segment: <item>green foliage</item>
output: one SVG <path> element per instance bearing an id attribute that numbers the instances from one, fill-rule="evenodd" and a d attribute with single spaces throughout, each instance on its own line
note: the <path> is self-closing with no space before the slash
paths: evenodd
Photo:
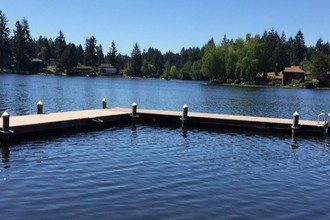
<path id="1" fill-rule="evenodd" d="M 96 46 L 97 42 L 96 38 L 94 36 L 90 36 L 92 37 L 86 39 L 85 48 L 85 52 L 84 65 L 89 66 L 96 67 L 98 63 L 97 50 Z"/>
<path id="2" fill-rule="evenodd" d="M 117 72 L 119 71 L 119 62 L 118 53 L 115 42 L 113 41 L 112 40 L 112 44 L 106 59 L 107 63 L 111 64 L 112 65 L 116 68 Z"/>
<path id="3" fill-rule="evenodd" d="M 55 38 L 54 47 L 55 57 L 58 61 L 61 58 L 62 54 L 63 53 L 65 49 L 67 44 L 66 43 L 64 36 L 64 35 L 60 29 L 59 34 L 59 36 Z"/>
<path id="4" fill-rule="evenodd" d="M 149 63 L 148 62 L 145 58 L 143 61 L 143 63 L 141 69 L 141 73 L 142 71 L 143 76 L 148 77 L 155 76 L 156 69 L 154 65 Z"/>
<path id="5" fill-rule="evenodd" d="M 11 49 L 13 54 L 15 69 L 18 71 L 30 71 L 32 68 L 31 62 L 32 56 L 32 39 L 30 35 L 29 24 L 28 26 L 28 21 L 24 18 L 21 22 L 17 21 L 15 26 L 16 30 L 14 31 L 14 35 L 12 39 L 12 47 Z"/>
<path id="6" fill-rule="evenodd" d="M 71 69 L 74 67 L 78 65 L 78 60 L 76 54 L 76 46 L 73 44 L 69 43 L 66 47 L 62 54 L 61 58 L 60 59 L 59 66 L 64 69 L 69 73 L 70 73 Z"/>
<path id="7" fill-rule="evenodd" d="M 131 76 L 141 77 L 142 75 L 141 69 L 143 60 L 142 61 L 142 56 L 140 48 L 138 44 L 139 43 L 135 43 L 134 47 L 131 54 L 131 60 L 130 64 L 129 73 Z"/>
<path id="8" fill-rule="evenodd" d="M 202 66 L 202 62 L 203 61 L 199 60 L 193 63 L 191 67 L 190 76 L 192 80 L 201 80 L 205 79 L 201 71 Z"/>
<path id="9" fill-rule="evenodd" d="M 301 88 L 305 87 L 305 83 L 302 83 L 301 80 L 293 79 L 289 85 L 291 87 L 297 87 Z"/>
<path id="10" fill-rule="evenodd" d="M 154 77 L 158 77 L 164 70 L 164 61 L 162 53 L 157 49 L 151 47 L 150 46 L 146 52 L 143 52 L 142 56 L 143 60 L 145 60 L 151 65 L 155 68 L 151 76 Z"/>
<path id="11" fill-rule="evenodd" d="M 217 80 L 222 81 L 226 78 L 224 61 L 223 58 L 220 47 L 215 47 L 217 46 L 213 43 L 209 43 L 205 48 L 203 57 L 202 58 L 202 67 L 201 72 L 202 70 L 203 75 L 211 80 Z"/>
<path id="12" fill-rule="evenodd" d="M 171 78 L 180 79 L 180 74 L 176 66 L 174 65 L 172 65 L 170 69 L 169 76 Z"/>
<path id="13" fill-rule="evenodd" d="M 189 61 L 188 62 L 184 64 L 180 70 L 180 78 L 184 80 L 189 80 L 191 79 L 190 72 L 191 74 L 192 63 L 193 62 Z"/>
<path id="14" fill-rule="evenodd" d="M 312 71 L 313 67 L 313 64 L 311 60 L 305 59 L 299 63 L 301 64 L 299 65 L 301 69 L 307 72 L 310 71 Z"/>
<path id="15" fill-rule="evenodd" d="M 98 67 L 100 65 L 106 62 L 105 61 L 103 50 L 102 45 L 98 45 L 100 46 L 96 46 L 96 63 Z"/>
<path id="16" fill-rule="evenodd" d="M 294 39 L 290 41 L 290 46 L 289 44 L 291 51 L 290 58 L 292 66 L 293 65 L 298 65 L 301 61 L 305 59 L 306 53 L 306 48 L 304 39 L 303 34 L 301 30 L 299 30 L 295 36 L 295 38 Z"/>
<path id="17" fill-rule="evenodd" d="M 2 12 L 0 9 L 0 70 L 5 68 L 9 68 L 11 63 L 11 59 L 10 40 L 10 31 L 7 25 L 7 21 L 8 22 L 6 17 Z"/>

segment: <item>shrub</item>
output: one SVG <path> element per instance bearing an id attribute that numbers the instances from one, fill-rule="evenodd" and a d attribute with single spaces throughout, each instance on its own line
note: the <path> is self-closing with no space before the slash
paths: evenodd
<path id="1" fill-rule="evenodd" d="M 230 78 L 229 77 L 226 81 L 227 84 L 232 84 L 234 81 Z"/>
<path id="2" fill-rule="evenodd" d="M 311 81 L 307 81 L 306 80 L 305 85 L 304 87 L 307 89 L 311 89 L 315 88 L 313 82 Z"/>

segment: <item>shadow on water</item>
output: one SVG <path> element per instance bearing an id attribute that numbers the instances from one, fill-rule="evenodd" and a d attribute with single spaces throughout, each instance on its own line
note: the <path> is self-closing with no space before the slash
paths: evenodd
<path id="1" fill-rule="evenodd" d="M 10 155 L 10 153 L 9 146 L 5 144 L 1 143 L 0 144 L 0 148 L 2 157 L 2 161 L 4 165 L 2 166 L 5 168 L 10 168 L 10 164 L 9 166 L 10 160 L 9 161 Z"/>
<path id="2" fill-rule="evenodd" d="M 211 133 L 216 135 L 241 136 L 251 139 L 258 137 L 270 138 L 270 137 L 287 140 L 287 146 L 293 150 L 297 150 L 300 147 L 298 142 L 306 140 L 313 140 L 324 143 L 325 146 L 330 148 L 330 137 L 326 135 L 318 137 L 310 135 L 302 135 L 293 133 L 291 134 L 269 132 L 262 130 L 252 130 L 223 127 L 201 126 L 184 125 L 169 123 L 138 123 L 134 121 L 130 123 L 125 123 L 121 125 L 111 126 L 114 129 L 122 129 L 129 128 L 131 132 L 130 137 L 131 142 L 133 142 L 138 138 L 139 130 L 145 128 L 164 129 L 163 132 L 167 129 L 177 132 L 182 138 L 183 144 L 186 145 L 187 141 L 195 135 L 201 132 Z M 0 143 L 0 147 L 3 165 L 4 168 L 10 168 L 10 149 L 15 147 L 15 146 L 25 142 L 42 142 L 44 143 L 53 141 L 59 138 L 64 139 L 69 138 L 89 132 L 95 132 L 104 131 L 111 127 L 96 127 L 98 128 L 74 131 L 67 131 L 62 133 L 45 136 L 29 137 L 22 140 L 13 140 L 7 143 Z"/>

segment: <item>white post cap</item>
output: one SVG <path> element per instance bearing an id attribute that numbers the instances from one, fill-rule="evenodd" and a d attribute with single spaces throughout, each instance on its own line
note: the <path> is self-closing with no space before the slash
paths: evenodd
<path id="1" fill-rule="evenodd" d="M 6 111 L 0 116 L 2 117 L 6 117 L 10 116 L 8 112 Z"/>

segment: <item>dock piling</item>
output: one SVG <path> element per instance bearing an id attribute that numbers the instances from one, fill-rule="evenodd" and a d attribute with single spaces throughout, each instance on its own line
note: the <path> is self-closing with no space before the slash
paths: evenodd
<path id="1" fill-rule="evenodd" d="M 9 132 L 9 123 L 10 115 L 5 111 L 1 116 L 3 121 L 2 128 L 3 132 Z"/>
<path id="2" fill-rule="evenodd" d="M 131 116 L 134 117 L 138 117 L 137 112 L 137 105 L 134 101 L 132 104 L 132 112 Z"/>
<path id="3" fill-rule="evenodd" d="M 42 101 L 39 100 L 37 103 L 37 114 L 43 114 L 43 105 Z"/>
<path id="4" fill-rule="evenodd" d="M 187 123 L 188 117 L 188 105 L 185 104 L 183 107 L 183 111 L 181 119 L 182 123 L 182 125 L 185 125 Z"/>
<path id="5" fill-rule="evenodd" d="M 105 109 L 107 108 L 107 103 L 105 98 L 103 98 L 102 101 L 102 108 Z"/>
<path id="6" fill-rule="evenodd" d="M 293 113 L 293 121 L 291 129 L 292 127 L 292 133 L 296 133 L 294 132 L 299 129 L 299 114 L 300 113 L 297 112 Z"/>

